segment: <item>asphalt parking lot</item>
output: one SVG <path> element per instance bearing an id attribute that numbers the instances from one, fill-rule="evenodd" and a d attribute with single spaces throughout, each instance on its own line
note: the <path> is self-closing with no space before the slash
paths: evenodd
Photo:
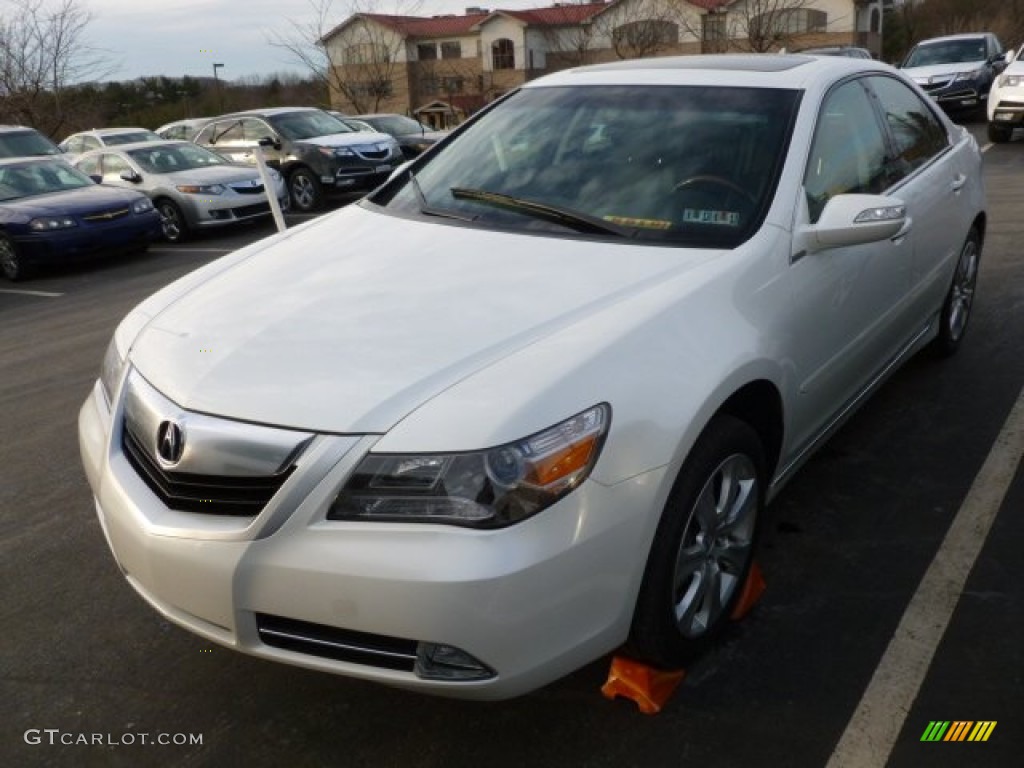
<path id="1" fill-rule="evenodd" d="M 893 378 L 797 476 L 768 511 L 760 560 L 768 588 L 752 613 L 694 668 L 661 714 L 644 717 L 628 701 L 607 702 L 598 692 L 609 667 L 607 658 L 525 698 L 489 704 L 437 699 L 248 658 L 211 645 L 160 619 L 125 583 L 106 548 L 78 457 L 76 419 L 114 326 L 127 310 L 150 292 L 188 271 L 272 231 L 270 224 L 175 246 L 155 245 L 147 255 L 46 274 L 25 284 L 0 283 L 0 609 L 5 633 L 0 652 L 0 766 L 116 766 L 665 766 L 1018 766 L 1024 764 L 1024 623 L 1024 474 L 1019 453 L 1024 434 L 1024 258 L 1024 138 L 985 151 L 990 219 L 974 316 L 963 350 L 948 362 L 919 356 Z M 921 741 L 934 722 L 995 722 L 986 742 Z M 984 145 L 984 124 L 971 127 Z"/>

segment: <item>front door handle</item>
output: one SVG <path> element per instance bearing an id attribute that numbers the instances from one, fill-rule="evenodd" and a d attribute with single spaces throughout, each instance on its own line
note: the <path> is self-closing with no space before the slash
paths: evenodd
<path id="1" fill-rule="evenodd" d="M 952 192 L 958 193 L 962 189 L 965 184 L 967 180 L 967 176 L 964 174 L 958 174 L 954 179 L 951 185 Z"/>

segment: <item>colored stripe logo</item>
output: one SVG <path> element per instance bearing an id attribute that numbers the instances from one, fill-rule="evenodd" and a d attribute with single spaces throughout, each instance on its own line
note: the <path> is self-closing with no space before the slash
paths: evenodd
<path id="1" fill-rule="evenodd" d="M 932 742 L 939 741 L 988 741 L 998 721 L 930 721 L 920 740 Z"/>

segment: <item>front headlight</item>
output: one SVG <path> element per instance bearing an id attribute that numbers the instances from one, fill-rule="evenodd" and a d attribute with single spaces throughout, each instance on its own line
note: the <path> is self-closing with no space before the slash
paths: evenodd
<path id="1" fill-rule="evenodd" d="M 190 194 L 219 195 L 225 191 L 225 186 L 218 184 L 211 185 L 179 185 L 175 188 L 180 192 Z"/>
<path id="2" fill-rule="evenodd" d="M 330 508 L 327 517 L 332 520 L 428 522 L 496 529 L 516 523 L 550 506 L 580 485 L 587 478 L 598 458 L 610 421 L 610 406 L 601 403 L 550 428 L 524 439 L 483 451 L 429 455 L 369 454 L 362 460 Z"/>
<path id="3" fill-rule="evenodd" d="M 954 82 L 983 79 L 985 75 L 985 70 L 983 68 L 971 71 L 958 73 Z"/>
<path id="4" fill-rule="evenodd" d="M 70 217 L 41 217 L 29 221 L 29 227 L 34 231 L 49 231 L 69 228 L 77 226 L 76 220 Z"/>
<path id="5" fill-rule="evenodd" d="M 142 214 L 153 210 L 154 207 L 150 199 L 145 197 L 133 203 L 132 208 L 133 213 L 138 214 Z"/>
<path id="6" fill-rule="evenodd" d="M 321 147 L 323 146 L 317 148 L 320 153 L 330 157 L 354 157 L 355 153 L 350 149 L 343 147 Z"/>
<path id="7" fill-rule="evenodd" d="M 1008 75 L 1004 74 L 999 77 L 998 82 L 999 87 L 1016 87 L 1020 85 L 1022 77 L 1019 75 Z"/>
<path id="8" fill-rule="evenodd" d="M 114 395 L 124 367 L 126 358 L 122 356 L 119 350 L 115 335 L 110 341 L 107 348 L 101 365 L 100 382 L 107 400 L 108 404 L 113 404 Z"/>

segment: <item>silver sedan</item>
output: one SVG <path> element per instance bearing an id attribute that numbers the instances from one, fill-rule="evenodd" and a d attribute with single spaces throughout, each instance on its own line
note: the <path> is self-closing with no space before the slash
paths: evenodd
<path id="1" fill-rule="evenodd" d="M 80 157 L 75 166 L 103 184 L 138 190 L 148 195 L 161 215 L 164 238 L 172 242 L 180 242 L 195 232 L 271 215 L 270 205 L 258 172 L 252 167 L 233 164 L 218 154 L 184 141 L 151 141 L 91 151 Z M 272 169 L 267 169 L 274 181 L 276 194 L 283 209 L 287 208 L 288 196 L 282 177 Z"/>

